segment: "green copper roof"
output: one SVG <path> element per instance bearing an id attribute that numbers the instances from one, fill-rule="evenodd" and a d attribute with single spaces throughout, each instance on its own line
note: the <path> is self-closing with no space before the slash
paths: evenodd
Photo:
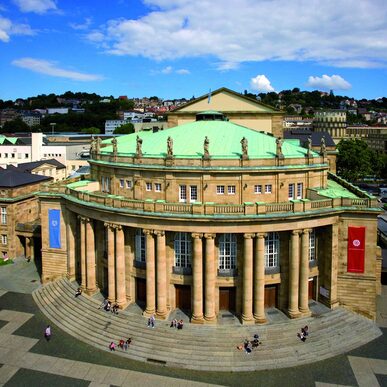
<path id="1" fill-rule="evenodd" d="M 0 145 L 4 144 L 4 143 L 6 140 L 13 144 L 15 144 L 17 142 L 18 138 L 14 137 L 7 137 L 3 135 L 0 135 Z"/>
<path id="2" fill-rule="evenodd" d="M 196 121 L 154 133 L 152 132 L 139 132 L 128 135 L 117 137 L 117 143 L 118 153 L 123 155 L 128 154 L 133 155 L 136 151 L 136 137 L 139 136 L 142 140 L 142 149 L 143 157 L 165 157 L 167 153 L 167 140 L 170 136 L 173 140 L 173 155 L 177 158 L 202 158 L 204 151 L 204 140 L 207 135 L 209 142 L 208 146 L 210 157 L 214 159 L 240 159 L 242 152 L 241 141 L 244 136 L 248 142 L 248 156 L 252 159 L 267 159 L 274 158 L 276 154 L 276 138 L 270 135 L 253 130 L 233 123 L 228 121 Z M 285 158 L 290 158 L 305 157 L 308 150 L 284 139 L 282 146 L 282 152 Z M 109 145 L 100 149 L 102 154 L 112 152 L 111 140 L 104 140 L 103 143 Z M 319 154 L 313 152 L 314 157 Z"/>
<path id="3" fill-rule="evenodd" d="M 358 196 L 351 192 L 347 189 L 338 183 L 332 180 L 328 179 L 328 187 L 325 189 L 318 190 L 318 193 L 323 196 L 325 196 L 329 198 L 358 198 Z"/>

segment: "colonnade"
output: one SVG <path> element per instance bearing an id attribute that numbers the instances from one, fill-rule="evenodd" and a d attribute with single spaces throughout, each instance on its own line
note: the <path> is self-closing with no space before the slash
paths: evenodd
<path id="1" fill-rule="evenodd" d="M 217 271 L 215 245 L 216 233 L 192 233 L 192 323 L 216 322 L 216 293 Z M 245 233 L 243 247 L 242 288 L 242 299 L 241 312 L 242 322 L 246 324 L 262 323 L 266 321 L 265 310 L 265 233 Z M 167 317 L 168 313 L 167 305 L 169 284 L 167 278 L 166 236 L 164 231 L 142 229 L 146 239 L 146 306 L 144 314 L 148 316 L 153 314 L 162 319 Z M 288 315 L 293 318 L 310 314 L 308 306 L 309 256 L 309 229 L 290 231 L 289 258 Z M 107 238 L 108 300 L 121 306 L 127 306 L 124 226 L 107 222 L 105 224 Z M 89 295 L 97 291 L 96 270 L 96 245 L 93 219 L 78 215 L 79 229 L 79 245 L 77 249 L 80 261 L 81 286 Z M 76 225 L 73 220 L 67 223 L 68 271 L 69 277 L 75 278 L 75 241 Z"/>

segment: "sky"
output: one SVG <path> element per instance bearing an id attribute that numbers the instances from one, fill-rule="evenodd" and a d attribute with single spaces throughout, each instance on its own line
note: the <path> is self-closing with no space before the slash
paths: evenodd
<path id="1" fill-rule="evenodd" d="M 0 0 L 0 99 L 7 100 L 52 93 L 61 94 L 67 91 L 96 93 L 102 96 L 157 97 L 166 99 L 198 97 L 225 86 L 235 91 L 257 93 L 291 89 L 332 91 L 337 95 L 346 95 L 357 99 L 387 97 L 387 0 L 120 0 Z"/>

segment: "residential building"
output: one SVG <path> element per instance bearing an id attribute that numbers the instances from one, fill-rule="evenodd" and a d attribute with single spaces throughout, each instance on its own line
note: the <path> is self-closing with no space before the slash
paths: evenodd
<path id="1" fill-rule="evenodd" d="M 335 142 L 338 143 L 341 139 L 345 137 L 346 119 L 346 112 L 342 110 L 324 110 L 322 111 L 315 111 L 313 125 L 314 131 L 321 131 L 328 132 Z"/>

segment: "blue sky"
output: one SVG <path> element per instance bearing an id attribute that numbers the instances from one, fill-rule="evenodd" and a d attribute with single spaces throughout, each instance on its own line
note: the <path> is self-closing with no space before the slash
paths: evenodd
<path id="1" fill-rule="evenodd" d="M 130 97 L 157 96 L 165 99 L 198 96 L 221 87 L 227 87 L 238 92 L 246 90 L 255 93 L 297 88 L 304 90 L 334 90 L 335 94 L 344 95 L 360 99 L 387 96 L 387 2 L 383 0 L 188 0 L 25 0 L 0 1 L 0 99 L 7 100 L 44 94 L 82 91 L 117 97 L 124 94 Z"/>

